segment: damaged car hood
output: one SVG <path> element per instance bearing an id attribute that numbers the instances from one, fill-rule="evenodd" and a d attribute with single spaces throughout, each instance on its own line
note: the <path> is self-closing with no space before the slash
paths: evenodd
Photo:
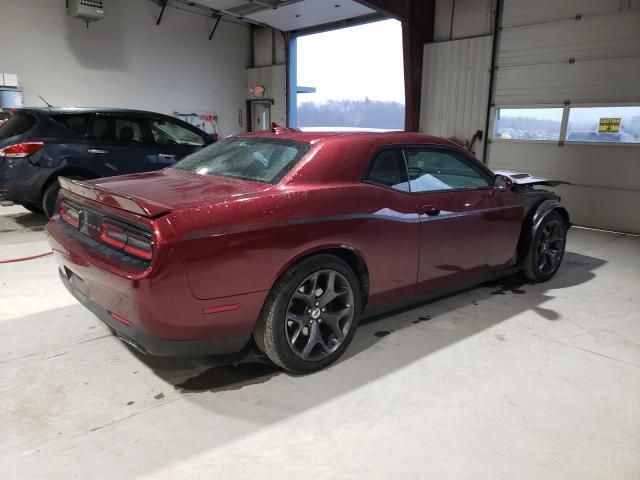
<path id="1" fill-rule="evenodd" d="M 530 175 L 529 173 L 520 172 L 509 170 L 496 170 L 495 173 L 509 178 L 515 185 L 526 185 L 524 186 L 538 185 L 555 186 L 563 184 L 569 184 L 569 182 L 559 180 L 547 179 Z"/>

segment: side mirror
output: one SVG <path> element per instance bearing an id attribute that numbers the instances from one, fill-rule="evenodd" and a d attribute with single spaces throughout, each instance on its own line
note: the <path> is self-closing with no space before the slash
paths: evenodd
<path id="1" fill-rule="evenodd" d="M 206 134 L 204 138 L 205 145 L 209 145 L 216 142 L 218 139 L 217 135 L 215 134 Z"/>
<path id="2" fill-rule="evenodd" d="M 496 174 L 494 178 L 494 187 L 498 189 L 499 190 L 509 190 L 512 188 L 513 184 L 512 180 L 508 177 L 504 175 L 500 174 Z"/>

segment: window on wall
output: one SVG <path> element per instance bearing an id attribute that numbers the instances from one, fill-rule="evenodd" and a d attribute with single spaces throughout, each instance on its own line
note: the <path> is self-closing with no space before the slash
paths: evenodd
<path id="1" fill-rule="evenodd" d="M 602 107 L 571 107 L 569 112 L 566 141 L 571 142 L 623 143 L 640 143 L 640 106 L 608 106 Z"/>
<path id="2" fill-rule="evenodd" d="M 521 108 L 496 108 L 493 129 L 492 140 L 556 141 L 569 143 L 640 144 L 640 106 L 615 106 L 610 106 Z M 563 116 L 564 109 L 568 110 L 567 115 Z M 567 125 L 562 125 L 565 120 Z"/>
<path id="3" fill-rule="evenodd" d="M 516 140 L 551 141 L 558 141 L 560 137 L 563 113 L 563 108 L 497 108 L 494 121 L 493 135 L 493 139 Z"/>

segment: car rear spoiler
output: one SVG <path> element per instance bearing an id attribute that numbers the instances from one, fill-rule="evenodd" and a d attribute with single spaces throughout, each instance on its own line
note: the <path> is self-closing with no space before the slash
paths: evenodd
<path id="1" fill-rule="evenodd" d="M 514 184 L 527 186 L 538 185 L 555 186 L 563 184 L 569 184 L 569 182 L 558 180 L 547 179 L 533 176 L 528 173 L 526 173 L 508 170 L 498 170 L 494 172 L 510 179 Z"/>
<path id="2" fill-rule="evenodd" d="M 123 210 L 146 217 L 153 218 L 169 212 L 171 208 L 165 205 L 100 187 L 100 186 L 83 182 L 65 177 L 58 177 L 61 188 L 83 197 Z"/>

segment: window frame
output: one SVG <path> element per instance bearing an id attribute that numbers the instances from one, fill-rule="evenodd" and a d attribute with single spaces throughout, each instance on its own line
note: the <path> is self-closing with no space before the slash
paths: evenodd
<path id="1" fill-rule="evenodd" d="M 492 106 L 490 112 L 490 122 L 489 129 L 490 135 L 487 140 L 489 144 L 494 143 L 529 143 L 556 144 L 561 146 L 582 145 L 595 146 L 636 147 L 640 147 L 640 142 L 601 142 L 579 141 L 567 140 L 569 119 L 571 108 L 596 108 L 619 107 L 640 107 L 640 102 L 609 102 L 607 103 L 588 103 L 548 104 L 525 104 L 517 105 L 509 104 Z M 559 140 L 540 140 L 510 139 L 498 138 L 494 137 L 494 130 L 497 110 L 502 109 L 543 109 L 555 108 L 563 108 Z"/>
<path id="2" fill-rule="evenodd" d="M 490 190 L 495 188 L 495 180 L 496 174 L 467 151 L 461 148 L 449 145 L 425 143 L 426 144 L 395 144 L 382 146 L 375 151 L 369 161 L 365 169 L 361 178 L 361 183 L 372 185 L 392 191 L 397 193 L 411 195 L 425 195 L 437 193 L 444 193 L 465 192 L 481 190 Z M 459 154 L 463 161 L 473 169 L 477 171 L 488 180 L 489 185 L 485 187 L 479 187 L 448 189 L 425 191 L 415 192 L 411 190 L 411 182 L 408 167 L 408 160 L 406 151 L 410 149 L 419 149 L 440 150 L 446 152 L 451 152 Z M 409 191 L 399 190 L 391 187 L 367 180 L 367 176 L 371 169 L 375 160 L 382 151 L 390 149 L 397 149 L 401 151 L 403 157 L 407 181 L 409 187 Z"/>

